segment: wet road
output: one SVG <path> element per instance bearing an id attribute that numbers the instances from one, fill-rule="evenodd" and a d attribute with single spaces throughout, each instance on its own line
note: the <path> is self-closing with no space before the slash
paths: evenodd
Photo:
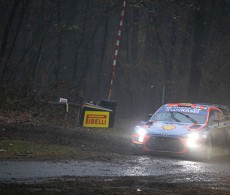
<path id="1" fill-rule="evenodd" d="M 230 176 L 230 164 L 229 160 L 214 161 L 209 163 L 192 161 L 182 159 L 165 157 L 147 156 L 126 156 L 122 159 L 118 159 L 105 161 L 54 161 L 12 161 L 0 160 L 0 182 L 21 181 L 37 181 L 40 179 L 56 178 L 66 176 L 73 176 L 75 177 L 82 176 L 156 176 L 173 175 L 175 182 L 182 181 L 218 181 L 218 178 Z"/>

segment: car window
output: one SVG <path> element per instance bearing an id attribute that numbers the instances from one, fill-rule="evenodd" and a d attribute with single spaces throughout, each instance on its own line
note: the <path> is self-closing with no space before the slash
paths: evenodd
<path id="1" fill-rule="evenodd" d="M 211 111 L 209 115 L 208 125 L 212 125 L 216 123 L 215 121 L 219 119 L 218 116 L 218 111 Z"/>
<path id="2" fill-rule="evenodd" d="M 191 113 L 173 112 L 157 112 L 151 117 L 150 121 L 167 121 L 176 122 L 191 123 L 195 123 L 193 122 L 200 124 L 204 124 L 205 122 L 206 116 L 204 115 L 195 114 Z"/>
<path id="3" fill-rule="evenodd" d="M 219 112 L 217 112 L 218 118 L 218 119 L 222 121 L 223 119 L 224 121 L 225 117 L 223 113 Z"/>
<path id="4" fill-rule="evenodd" d="M 168 111 L 167 113 L 165 112 L 161 112 L 163 113 L 158 113 L 154 115 L 151 119 L 151 120 L 162 121 L 171 121 L 171 115 Z"/>

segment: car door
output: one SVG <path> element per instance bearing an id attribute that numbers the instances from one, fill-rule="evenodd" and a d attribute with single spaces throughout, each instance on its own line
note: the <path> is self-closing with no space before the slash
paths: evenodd
<path id="1" fill-rule="evenodd" d="M 208 125 L 209 129 L 211 132 L 213 140 L 213 144 L 216 146 L 221 146 L 225 145 L 226 139 L 225 140 L 226 134 L 226 126 L 223 120 L 222 122 L 220 117 L 222 113 L 216 110 L 211 110 L 209 116 Z"/>
<path id="2" fill-rule="evenodd" d="M 228 141 L 230 130 L 230 125 L 228 121 L 228 118 L 223 114 L 225 113 L 222 113 L 218 112 L 218 116 L 220 123 L 220 128 L 222 132 L 220 136 L 221 136 L 222 140 L 221 138 L 221 144 L 223 147 L 227 147 L 228 145 Z"/>

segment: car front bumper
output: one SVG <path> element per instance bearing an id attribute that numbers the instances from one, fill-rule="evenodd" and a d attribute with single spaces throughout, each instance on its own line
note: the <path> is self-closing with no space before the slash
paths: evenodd
<path id="1" fill-rule="evenodd" d="M 138 135 L 133 133 L 132 138 L 132 147 L 135 148 L 143 148 L 141 149 L 147 152 L 158 152 L 165 153 L 180 154 L 196 156 L 197 155 L 199 156 L 203 154 L 205 144 L 205 140 L 199 140 L 198 142 L 194 143 L 188 142 L 191 141 L 186 138 L 180 137 L 167 137 L 157 136 L 147 135 L 143 138 L 139 139 Z M 144 141 L 139 141 L 142 140 Z"/>

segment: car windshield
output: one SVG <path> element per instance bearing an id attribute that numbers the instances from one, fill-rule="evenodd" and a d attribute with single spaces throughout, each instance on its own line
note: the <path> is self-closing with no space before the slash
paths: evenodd
<path id="1" fill-rule="evenodd" d="M 159 109 L 151 118 L 150 120 L 153 121 L 167 121 L 174 122 L 191 123 L 204 124 L 206 120 L 207 110 L 202 110 L 190 108 L 191 109 L 182 109 L 178 107 L 176 110 L 174 106 L 174 109 L 168 108 L 164 106 L 164 107 Z"/>

